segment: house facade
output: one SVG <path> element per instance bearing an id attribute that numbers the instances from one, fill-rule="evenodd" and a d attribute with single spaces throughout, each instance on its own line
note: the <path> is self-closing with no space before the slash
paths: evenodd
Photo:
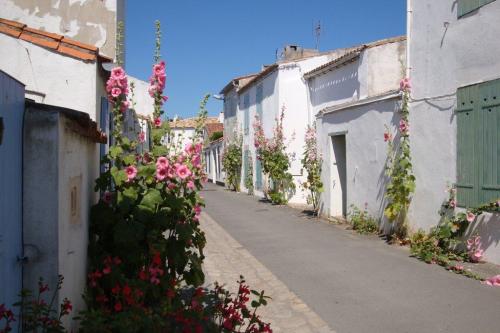
<path id="1" fill-rule="evenodd" d="M 115 60 L 117 21 L 125 22 L 125 0 L 84 0 L 74 1 L 64 0 L 55 2 L 51 1 L 2 0 L 0 4 L 0 14 L 2 18 L 20 22 L 32 28 L 69 37 L 74 40 L 99 48 L 101 54 Z"/>
<path id="2" fill-rule="evenodd" d="M 429 229 L 439 222 L 438 210 L 448 198 L 447 188 L 452 185 L 456 186 L 458 206 L 462 209 L 477 206 L 500 197 L 500 108 L 499 104 L 500 96 L 500 44 L 498 40 L 500 29 L 498 22 L 500 15 L 500 1 L 490 0 L 448 0 L 444 1 L 421 0 L 409 2 L 408 30 L 409 54 L 408 65 L 413 87 L 410 106 L 411 148 L 417 187 L 410 208 L 411 227 Z M 498 216 L 483 213 L 467 231 L 467 236 L 476 233 L 481 236 L 486 260 L 500 264 L 500 229 L 494 226 L 500 222 Z"/>
<path id="3" fill-rule="evenodd" d="M 345 218 L 351 205 L 362 209 L 366 208 L 372 216 L 383 217 L 384 203 L 383 192 L 387 181 L 385 173 L 386 166 L 387 146 L 382 134 L 387 126 L 395 130 L 399 121 L 398 111 L 401 98 L 399 91 L 399 83 L 404 73 L 404 65 L 406 54 L 406 37 L 396 37 L 354 47 L 335 59 L 304 74 L 308 84 L 310 109 L 316 120 L 318 148 L 323 158 L 322 177 L 324 192 L 321 198 L 320 215 Z"/>
<path id="4" fill-rule="evenodd" d="M 285 115 L 283 124 L 285 137 L 290 141 L 287 152 L 293 156 L 289 171 L 293 176 L 296 187 L 296 192 L 290 199 L 291 203 L 305 204 L 306 200 L 306 195 L 299 185 L 306 178 L 300 161 L 303 152 L 304 136 L 307 125 L 312 123 L 312 111 L 308 102 L 308 90 L 303 74 L 335 58 L 346 50 L 338 50 L 325 53 L 320 53 L 316 50 L 303 49 L 297 46 L 286 46 L 283 51 L 281 58 L 274 64 L 264 67 L 262 71 L 248 80 L 236 90 L 238 97 L 238 105 L 236 115 L 237 128 L 241 129 L 243 149 L 241 186 L 242 190 L 248 190 L 245 186 L 245 180 L 250 171 L 253 175 L 254 193 L 262 197 L 266 181 L 264 177 L 260 163 L 256 157 L 256 150 L 254 146 L 254 133 L 253 124 L 257 115 L 261 122 L 266 136 L 271 137 L 276 121 L 281 109 L 285 107 Z M 231 95 L 227 95 L 228 101 Z"/>

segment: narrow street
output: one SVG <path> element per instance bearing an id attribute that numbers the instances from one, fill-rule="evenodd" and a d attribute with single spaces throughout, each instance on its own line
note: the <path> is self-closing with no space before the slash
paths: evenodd
<path id="1" fill-rule="evenodd" d="M 252 288 L 259 289 L 262 284 L 259 277 L 266 276 L 272 289 L 264 290 L 286 309 L 285 299 L 276 296 L 287 293 L 296 306 L 289 305 L 291 313 L 271 313 L 263 319 L 273 322 L 291 316 L 291 320 L 302 317 L 300 329 L 286 328 L 278 332 L 314 332 L 314 328 L 307 330 L 305 322 L 316 323 L 317 332 L 326 332 L 323 321 L 336 333 L 353 332 L 466 332 L 491 333 L 498 332 L 500 321 L 498 314 L 500 307 L 500 289 L 485 286 L 478 282 L 449 272 L 436 265 L 428 265 L 410 257 L 407 249 L 390 246 L 375 237 L 357 235 L 332 225 L 303 217 L 299 211 L 286 207 L 277 207 L 260 201 L 255 197 L 230 192 L 219 186 L 207 184 L 202 194 L 206 202 L 206 216 L 202 220 L 202 226 L 207 231 L 207 251 L 219 254 L 219 258 L 232 258 L 225 264 L 233 271 L 248 271 L 248 265 L 252 266 L 257 273 L 245 276 Z M 215 258 L 204 265 L 208 281 L 217 280 L 229 284 L 235 282 L 234 273 L 229 281 L 223 279 L 228 276 L 224 271 L 223 262 L 214 262 Z M 237 257 L 238 245 L 244 253 Z"/>

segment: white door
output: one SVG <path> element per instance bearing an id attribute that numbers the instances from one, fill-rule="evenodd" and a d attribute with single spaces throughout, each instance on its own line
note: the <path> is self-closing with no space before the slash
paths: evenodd
<path id="1" fill-rule="evenodd" d="M 330 181 L 330 215 L 334 217 L 345 217 L 347 209 L 346 208 L 346 145 L 345 134 L 340 135 L 331 135 L 331 141 L 332 145 L 331 150 L 330 168 L 331 172 Z"/>

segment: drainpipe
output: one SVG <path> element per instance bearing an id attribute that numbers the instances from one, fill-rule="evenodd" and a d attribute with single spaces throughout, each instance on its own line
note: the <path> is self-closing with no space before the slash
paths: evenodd
<path id="1" fill-rule="evenodd" d="M 406 27 L 407 33 L 406 54 L 406 77 L 410 77 L 411 75 L 411 64 L 410 60 L 411 52 L 410 54 L 411 42 L 411 35 L 412 21 L 413 9 L 412 4 L 412 0 L 407 0 L 407 29 Z"/>

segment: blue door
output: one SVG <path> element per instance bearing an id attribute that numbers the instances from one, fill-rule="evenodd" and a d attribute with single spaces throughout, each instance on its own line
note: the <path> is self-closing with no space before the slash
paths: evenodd
<path id="1" fill-rule="evenodd" d="M 24 110 L 24 85 L 1 71 L 0 72 L 0 182 L 0 304 L 5 303 L 9 308 L 15 302 L 22 287 L 22 267 L 20 259 L 22 255 L 22 125 Z"/>

